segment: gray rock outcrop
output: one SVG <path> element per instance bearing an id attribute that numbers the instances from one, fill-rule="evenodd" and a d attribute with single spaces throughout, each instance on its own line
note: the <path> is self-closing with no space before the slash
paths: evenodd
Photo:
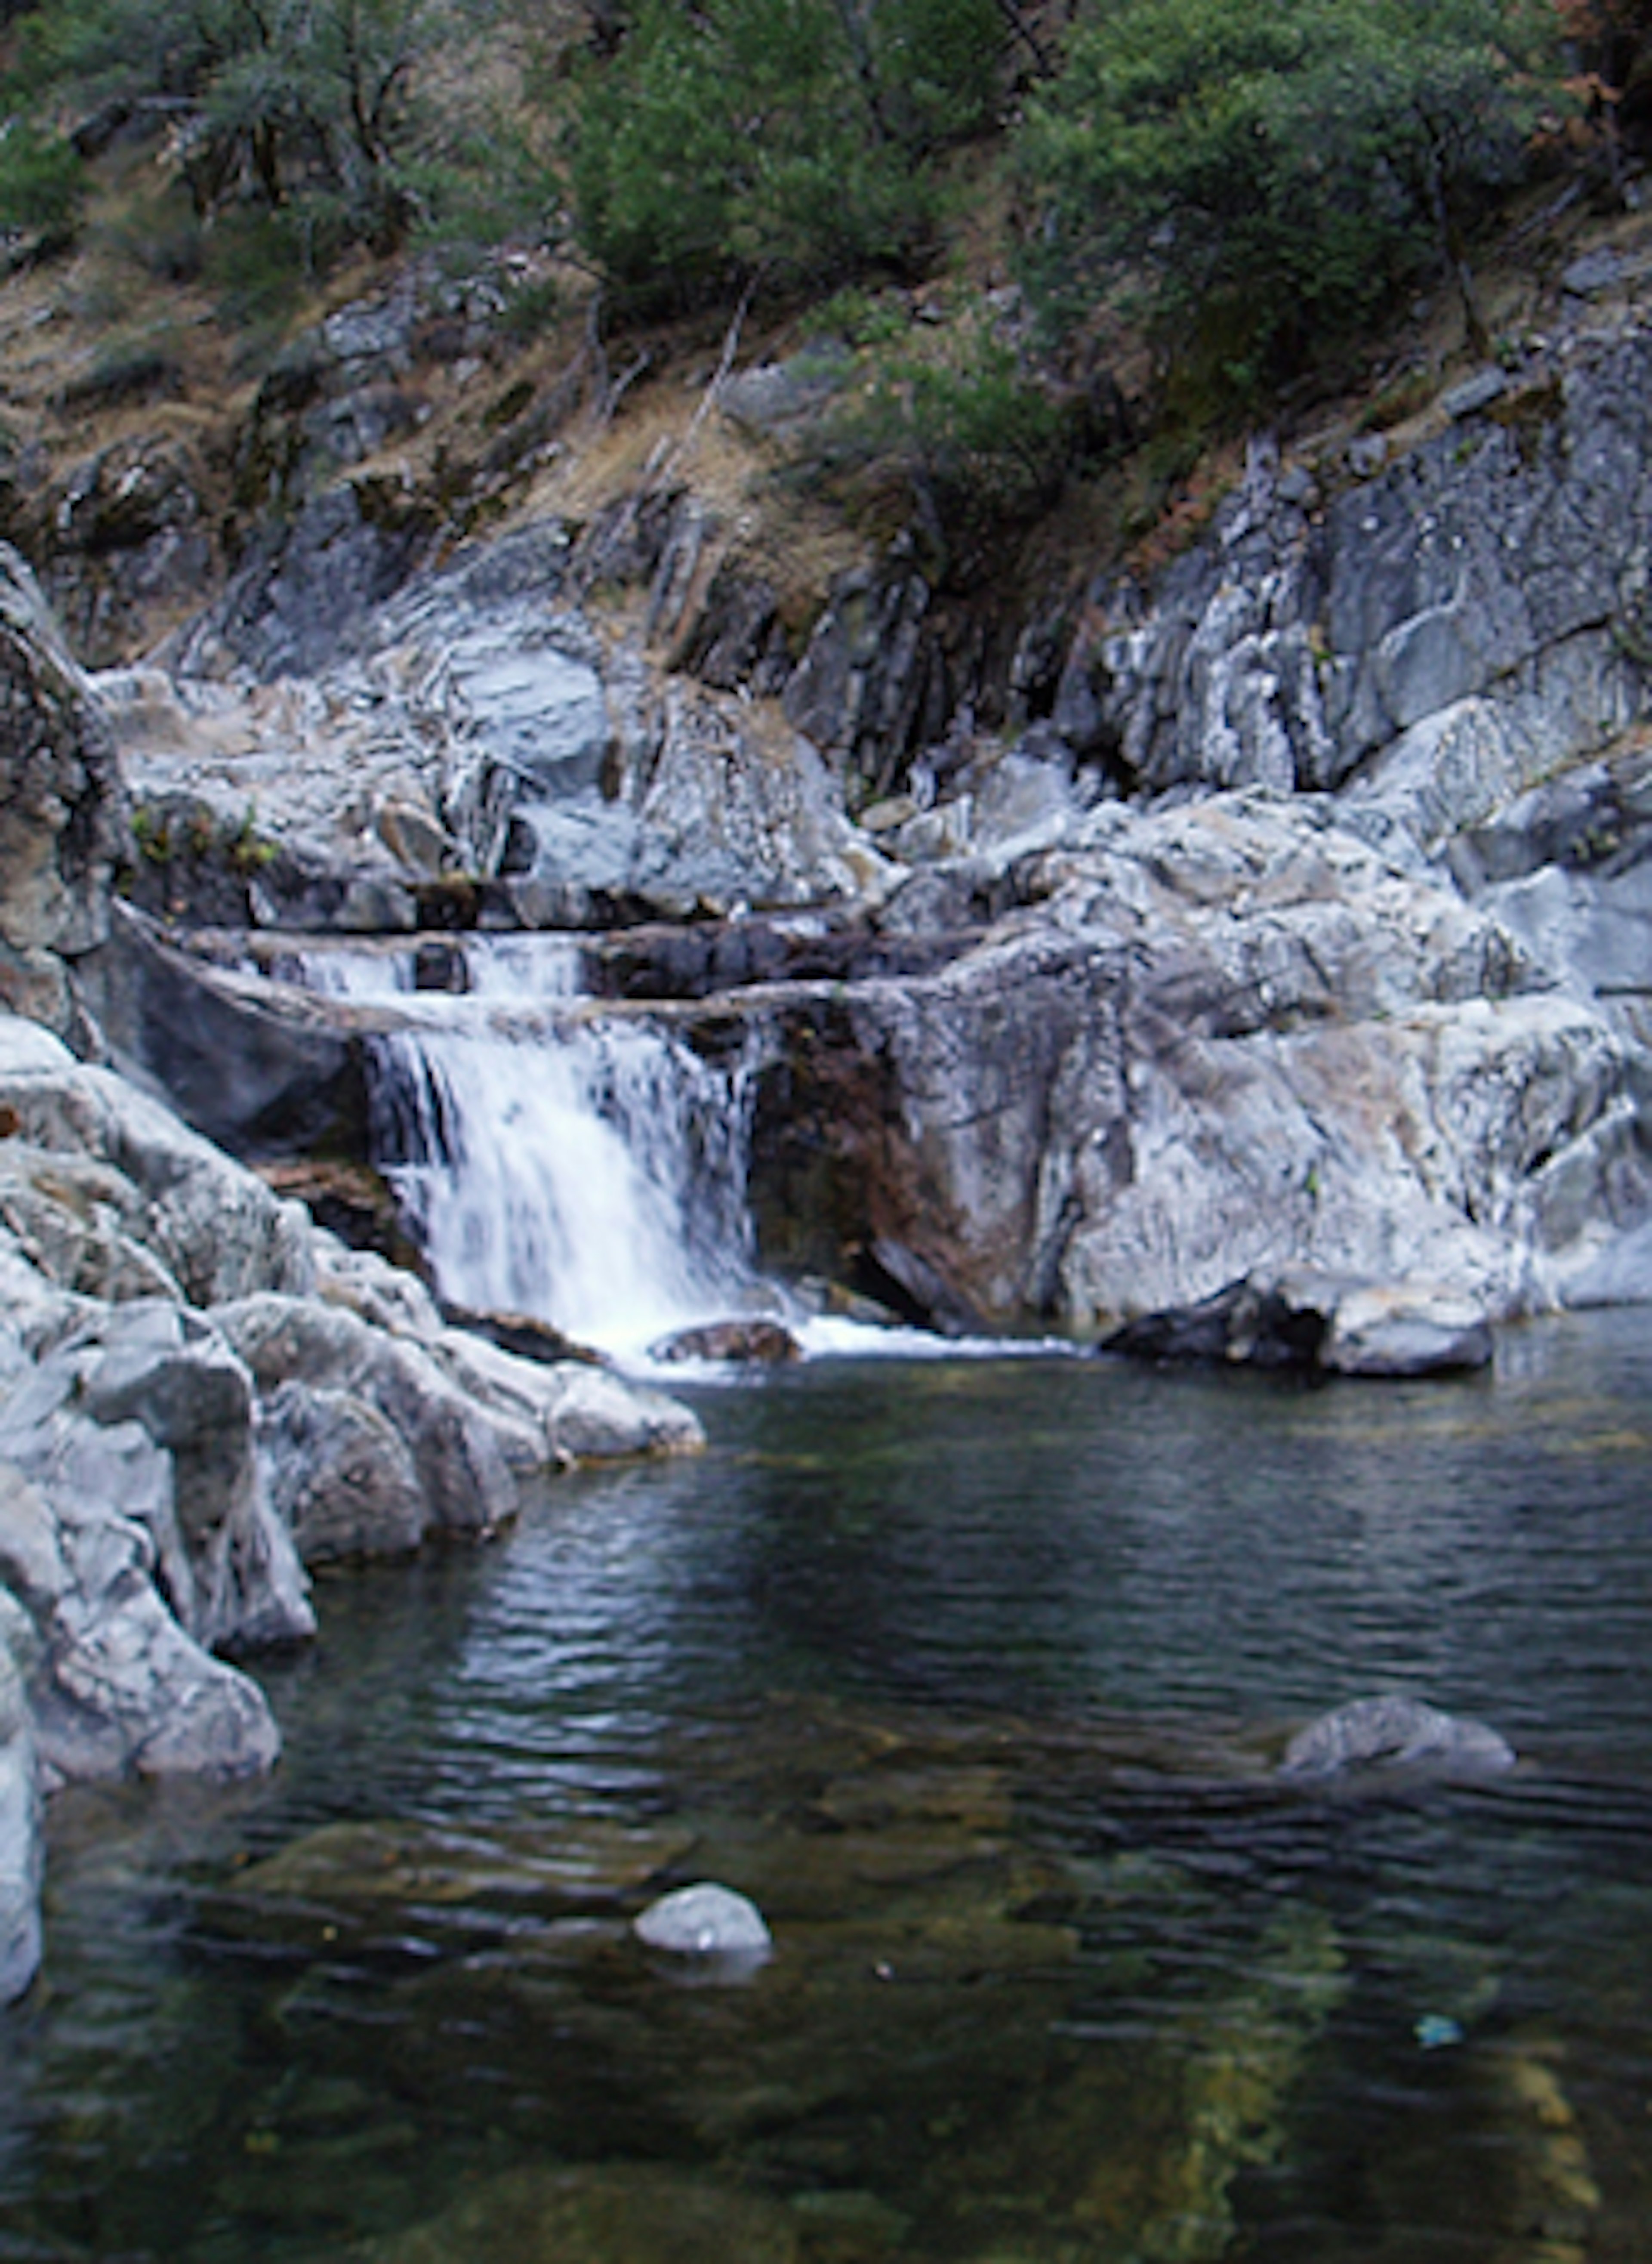
<path id="1" fill-rule="evenodd" d="M 1424 1281 L 1371 1283 L 1297 1272 L 1243 1280 L 1193 1306 L 1141 1316 L 1103 1340 L 1099 1350 L 1162 1362 L 1223 1363 L 1366 1376 L 1406 1377 L 1466 1372 L 1487 1367 L 1493 1358 L 1493 1338 L 1483 1310 L 1474 1299 Z"/>
<path id="2" fill-rule="evenodd" d="M 350 587 L 338 591 L 307 562 L 250 563 L 229 593 L 166 653 L 166 666 L 113 672 L 98 681 L 149 836 L 137 874 L 141 903 L 200 920 L 292 928 L 393 932 L 443 924 L 455 908 L 507 925 L 573 926 L 646 912 L 673 918 L 736 904 L 804 903 L 859 895 L 881 862 L 844 816 L 841 783 L 820 752 L 796 731 L 683 680 L 657 683 L 634 648 L 610 649 L 569 599 L 568 536 L 556 522 L 536 522 L 423 574 L 357 557 L 382 531 L 337 528 L 323 548 Z"/>
<path id="3" fill-rule="evenodd" d="M 41 1927 L 39 1901 L 43 1869 L 40 1791 L 32 1722 L 26 1702 L 25 1661 L 33 1651 L 33 1629 L 25 1615 L 4 1589 L 0 1588 L 0 2006 L 25 1991 L 38 1970 L 41 1953 Z"/>
<path id="4" fill-rule="evenodd" d="M 1328 499 L 1279 478 L 1263 452 L 1214 536 L 1177 564 L 1144 612 L 1103 630 L 1075 659 L 1070 674 L 1097 688 L 1122 763 L 1145 787 L 1264 785 L 1281 789 L 1333 790 L 1366 773 L 1352 803 L 1430 851 L 1569 761 L 1597 753 L 1643 713 L 1652 433 L 1646 408 L 1652 339 L 1635 335 L 1577 348 Z"/>
<path id="5" fill-rule="evenodd" d="M 804 1271 L 853 1272 L 852 1251 L 903 1250 L 989 1320 L 1042 1314 L 1084 1329 L 1202 1300 L 1243 1277 L 1294 1268 L 1376 1284 L 1428 1279 L 1498 1317 L 1550 1304 L 1648 1209 L 1652 1174 L 1640 1130 L 1639 1057 L 1593 1003 L 1561 990 L 1506 928 L 1444 885 L 1402 874 L 1340 827 L 1322 802 L 1250 791 L 1173 807 L 1104 806 L 1065 830 L 1059 845 L 948 874 L 917 875 L 884 908 L 883 927 L 982 921 L 941 973 L 771 993 L 772 1037 L 755 1103 L 753 1188 L 765 1246 Z"/>
<path id="6" fill-rule="evenodd" d="M 76 1029 L 80 1018 L 70 980 L 72 964 L 101 943 L 107 933 L 110 881 L 123 848 L 124 803 L 112 738 L 81 671 L 68 655 L 32 575 L 18 553 L 0 545 L 0 1003 L 62 1032 Z"/>

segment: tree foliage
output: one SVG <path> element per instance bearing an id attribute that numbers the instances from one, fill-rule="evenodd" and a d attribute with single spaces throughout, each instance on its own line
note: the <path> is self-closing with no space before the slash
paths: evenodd
<path id="1" fill-rule="evenodd" d="M 760 276 L 794 285 L 819 282 L 882 263 L 898 266 L 911 260 L 923 239 L 930 204 L 924 164 L 938 146 L 980 129 L 994 102 L 999 28 L 994 0 L 711 0 L 691 10 L 669 0 L 643 0 L 612 54 L 593 60 L 576 82 L 570 109 L 570 182 L 574 229 L 586 254 L 612 279 L 641 297 L 685 303 Z"/>
<path id="2" fill-rule="evenodd" d="M 1131 284 L 1145 299 L 1163 342 L 1214 356 L 1229 387 L 1242 394 L 1297 369 L 1328 341 L 1369 319 L 1422 272 L 1444 267 L 1459 279 L 1476 318 L 1462 244 L 1479 201 L 1518 176 L 1541 100 L 1552 98 L 1553 12 L 1514 0 L 1281 0 L 1264 9 L 1243 0 L 1116 0 L 1079 29 L 1061 80 L 1032 104 L 1017 152 L 1018 174 L 1033 214 L 1028 276 L 1047 318 L 1058 327 L 1079 322 L 1098 300 Z"/>
<path id="3" fill-rule="evenodd" d="M 14 117 L 0 131 L 0 229 L 33 237 L 44 248 L 69 243 L 77 226 L 84 194 L 84 169 L 71 148 L 60 137 L 44 132 L 25 118 Z"/>
<path id="4" fill-rule="evenodd" d="M 63 0 L 25 19 L 13 97 L 155 105 L 169 112 L 192 195 L 203 215 L 234 201 L 281 210 L 308 201 L 324 209 L 340 236 L 387 247 L 400 238 L 413 214 L 405 162 L 416 141 L 415 73 L 455 13 L 431 0 Z"/>

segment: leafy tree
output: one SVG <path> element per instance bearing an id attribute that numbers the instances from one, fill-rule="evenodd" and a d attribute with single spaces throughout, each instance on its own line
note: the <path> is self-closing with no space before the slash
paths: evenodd
<path id="1" fill-rule="evenodd" d="M 343 237 L 388 245 L 404 231 L 413 214 L 403 160 L 417 138 L 415 71 L 452 27 L 456 11 L 434 0 L 66 0 L 25 19 L 12 92 L 15 97 L 172 105 L 190 189 L 203 215 L 235 200 L 277 210 L 308 198 L 326 207 Z"/>
<path id="2" fill-rule="evenodd" d="M 1064 76 L 1030 105 L 1016 161 L 1032 212 L 1027 273 L 1046 316 L 1058 329 L 1081 321 L 1098 299 L 1134 284 L 1156 318 L 1161 341 L 1217 363 L 1221 383 L 1240 395 L 1292 373 L 1327 341 L 1364 323 L 1423 272 L 1444 269 L 1459 283 L 1472 331 L 1482 327 L 1463 244 L 1479 201 L 1518 176 L 1554 52 L 1553 13 L 1521 0 L 1281 0 L 1264 10 L 1242 0 L 1118 0 L 1076 34 Z"/>
<path id="3" fill-rule="evenodd" d="M 816 282 L 880 263 L 909 264 L 922 244 L 931 205 L 923 162 L 941 143 L 980 128 L 995 94 L 999 30 L 995 0 L 706 0 L 692 9 L 665 0 L 642 0 L 610 59 L 591 61 L 576 80 L 571 110 L 569 178 L 575 231 L 583 250 L 612 278 L 638 297 L 681 304 L 762 276 L 791 284 Z"/>

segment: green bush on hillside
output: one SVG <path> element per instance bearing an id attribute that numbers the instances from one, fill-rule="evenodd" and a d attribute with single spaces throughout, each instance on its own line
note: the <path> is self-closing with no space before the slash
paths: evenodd
<path id="1" fill-rule="evenodd" d="M 1061 78 L 1032 105 L 1016 148 L 1016 170 L 1032 210 L 1026 272 L 1047 320 L 1059 331 L 1082 323 L 1098 300 L 1134 289 L 1168 352 L 1214 362 L 1218 384 L 1242 396 L 1301 369 L 1323 345 L 1367 322 L 1421 274 L 1445 269 L 1457 278 L 1476 320 L 1462 244 L 1481 200 L 1517 178 L 1543 102 L 1555 99 L 1554 12 L 1521 0 L 1116 0 L 1077 32 Z"/>
<path id="2" fill-rule="evenodd" d="M 644 0 L 613 56 L 590 63 L 576 82 L 570 105 L 569 164 L 573 225 L 581 247 L 606 276 L 636 299 L 665 306 L 693 303 L 759 276 L 789 287 L 813 285 L 878 266 L 908 266 L 922 250 L 933 205 L 923 161 L 940 144 L 980 130 L 995 96 L 998 31 L 994 0 L 713 0 L 691 11 L 670 0 Z"/>
<path id="3" fill-rule="evenodd" d="M 147 105 L 170 122 L 181 171 L 200 215 L 253 203 L 274 213 L 314 205 L 314 226 L 295 228 L 292 239 L 364 242 L 386 249 L 404 235 L 415 214 L 407 168 L 421 137 L 416 83 L 421 65 L 450 38 L 466 0 L 54 0 L 20 24 L 12 92 L 37 103 Z"/>
<path id="4" fill-rule="evenodd" d="M 820 309 L 815 331 L 823 372 L 834 381 L 833 403 L 817 421 L 803 428 L 788 475 L 805 489 L 826 493 L 869 526 L 915 529 L 927 541 L 926 570 L 938 582 L 961 587 L 1002 565 L 1001 547 L 1054 500 L 1083 450 L 1082 419 L 1030 374 L 983 305 L 967 302 L 945 323 L 920 326 L 857 293 L 844 293 Z"/>
<path id="5" fill-rule="evenodd" d="M 47 246 L 69 242 L 78 225 L 85 192 L 85 169 L 71 147 L 59 136 L 41 131 L 23 119 L 12 118 L 0 131 L 0 228 L 35 237 Z"/>

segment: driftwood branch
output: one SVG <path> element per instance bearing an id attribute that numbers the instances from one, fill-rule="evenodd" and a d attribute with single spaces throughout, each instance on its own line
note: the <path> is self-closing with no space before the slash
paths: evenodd
<path id="1" fill-rule="evenodd" d="M 605 388 L 598 405 L 598 417 L 600 424 L 605 424 L 611 421 L 625 393 L 652 365 L 652 354 L 645 348 L 641 351 L 623 372 Z"/>
<path id="2" fill-rule="evenodd" d="M 757 287 L 755 279 L 748 284 L 726 333 L 719 360 L 684 438 L 683 447 L 691 447 L 712 410 L 735 362 L 744 323 Z"/>

